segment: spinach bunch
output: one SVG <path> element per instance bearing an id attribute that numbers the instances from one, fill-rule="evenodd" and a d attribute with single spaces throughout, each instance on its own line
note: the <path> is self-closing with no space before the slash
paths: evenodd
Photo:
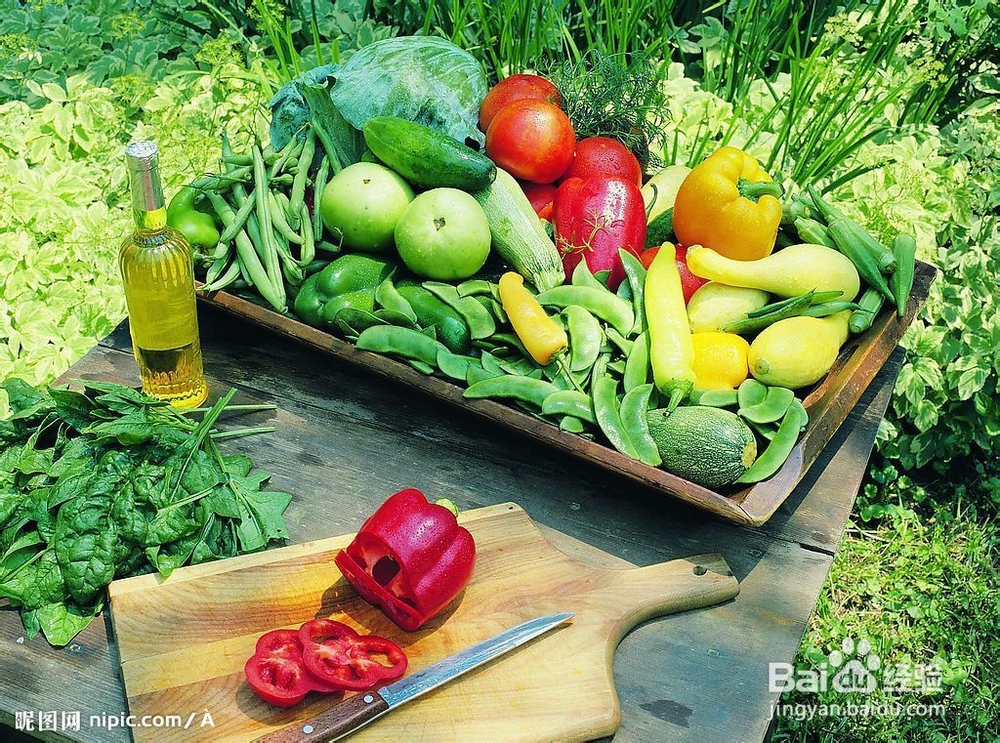
<path id="1" fill-rule="evenodd" d="M 0 597 L 19 609 L 29 639 L 41 630 L 52 645 L 64 646 L 104 608 L 106 586 L 114 579 L 157 571 L 165 577 L 181 565 L 199 563 L 264 549 L 273 541 L 288 537 L 283 515 L 292 497 L 288 493 L 261 490 L 270 475 L 252 472 L 252 459 L 241 455 L 221 455 L 215 440 L 265 429 L 218 434 L 211 429 L 236 392 L 230 389 L 197 423 L 163 403 L 129 387 L 111 383 L 85 381 L 82 391 L 53 387 L 37 390 L 18 378 L 4 382 L 13 413 L 0 423 Z"/>

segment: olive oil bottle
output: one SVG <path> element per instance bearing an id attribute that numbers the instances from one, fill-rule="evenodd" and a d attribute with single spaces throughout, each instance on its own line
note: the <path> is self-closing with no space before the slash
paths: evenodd
<path id="1" fill-rule="evenodd" d="M 135 226 L 135 230 L 122 245 L 119 256 L 134 352 L 138 365 L 144 392 L 180 408 L 198 407 L 207 397 L 208 388 L 203 372 L 194 288 L 192 250 L 183 235 L 166 224 L 166 211 L 159 171 L 157 146 L 150 140 L 130 143 L 125 149 Z"/>

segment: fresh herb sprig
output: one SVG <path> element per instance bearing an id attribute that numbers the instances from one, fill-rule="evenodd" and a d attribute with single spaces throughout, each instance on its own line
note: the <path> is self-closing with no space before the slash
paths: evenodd
<path id="1" fill-rule="evenodd" d="M 41 630 L 52 645 L 64 646 L 103 609 L 106 586 L 114 579 L 156 571 L 165 576 L 181 565 L 198 563 L 259 550 L 288 536 L 283 514 L 291 499 L 290 494 L 261 490 L 270 475 L 253 472 L 250 457 L 220 454 L 215 440 L 271 430 L 265 427 L 217 433 L 213 427 L 223 412 L 269 409 L 274 406 L 230 406 L 235 390 L 231 390 L 195 421 L 168 406 L 129 387 L 111 383 L 84 381 L 82 392 L 56 386 L 39 390 L 16 378 L 4 382 L 13 414 L 0 422 L 0 599 L 19 609 L 29 639 Z"/>

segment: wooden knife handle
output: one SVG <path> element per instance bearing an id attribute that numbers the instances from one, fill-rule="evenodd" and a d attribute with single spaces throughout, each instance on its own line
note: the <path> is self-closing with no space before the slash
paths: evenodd
<path id="1" fill-rule="evenodd" d="M 318 715 L 255 739 L 254 743 L 305 743 L 315 741 L 330 741 L 338 739 L 369 723 L 389 710 L 389 705 L 377 691 L 369 691 L 357 694 L 335 705 Z"/>

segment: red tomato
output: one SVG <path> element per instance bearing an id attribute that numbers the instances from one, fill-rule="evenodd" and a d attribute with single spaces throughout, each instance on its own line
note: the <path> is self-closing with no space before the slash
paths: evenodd
<path id="1" fill-rule="evenodd" d="M 563 178 L 574 177 L 586 178 L 592 175 L 613 175 L 632 181 L 641 187 L 642 169 L 636 157 L 627 147 L 617 140 L 609 137 L 591 137 L 578 140 L 573 159 Z"/>
<path id="2" fill-rule="evenodd" d="M 299 636 L 305 668 L 320 680 L 336 688 L 348 690 L 366 690 L 384 681 L 397 678 L 405 672 L 408 662 L 406 655 L 398 645 L 385 638 L 373 635 L 360 635 L 350 627 L 331 619 L 316 619 L 305 622 L 299 629 Z"/>
<path id="3" fill-rule="evenodd" d="M 486 153 L 497 165 L 519 179 L 536 183 L 552 183 L 563 173 L 572 161 L 575 143 L 575 134 L 570 120 L 562 110 L 548 101 L 535 99 L 523 99 L 509 103 L 495 115 L 486 133 Z"/>
<path id="4" fill-rule="evenodd" d="M 330 686 L 307 672 L 303 664 L 302 647 L 298 632 L 294 630 L 276 630 L 263 634 L 257 641 L 254 655 L 247 660 L 244 669 L 250 687 L 265 701 L 276 706 L 289 707 L 301 701 L 309 691 L 328 693 L 340 691 L 339 687 Z"/>
<path id="5" fill-rule="evenodd" d="M 562 102 L 560 93 L 552 83 L 544 78 L 533 74 L 515 74 L 501 80 L 488 92 L 483 101 L 480 112 L 480 127 L 485 133 L 496 113 L 510 102 L 523 99 L 537 99 L 546 100 L 561 108 Z"/>
<path id="6" fill-rule="evenodd" d="M 524 192 L 536 213 L 540 218 L 549 219 L 552 213 L 553 203 L 557 189 L 555 185 L 550 183 L 546 184 L 541 184 L 526 182 L 520 184 Z"/>
<path id="7" fill-rule="evenodd" d="M 694 275 L 687 267 L 686 258 L 687 248 L 677 245 L 675 249 L 676 261 L 681 280 L 685 304 L 689 301 L 694 292 L 708 280 Z M 640 261 L 647 270 L 661 247 L 652 247 L 643 251 L 640 255 Z"/>

